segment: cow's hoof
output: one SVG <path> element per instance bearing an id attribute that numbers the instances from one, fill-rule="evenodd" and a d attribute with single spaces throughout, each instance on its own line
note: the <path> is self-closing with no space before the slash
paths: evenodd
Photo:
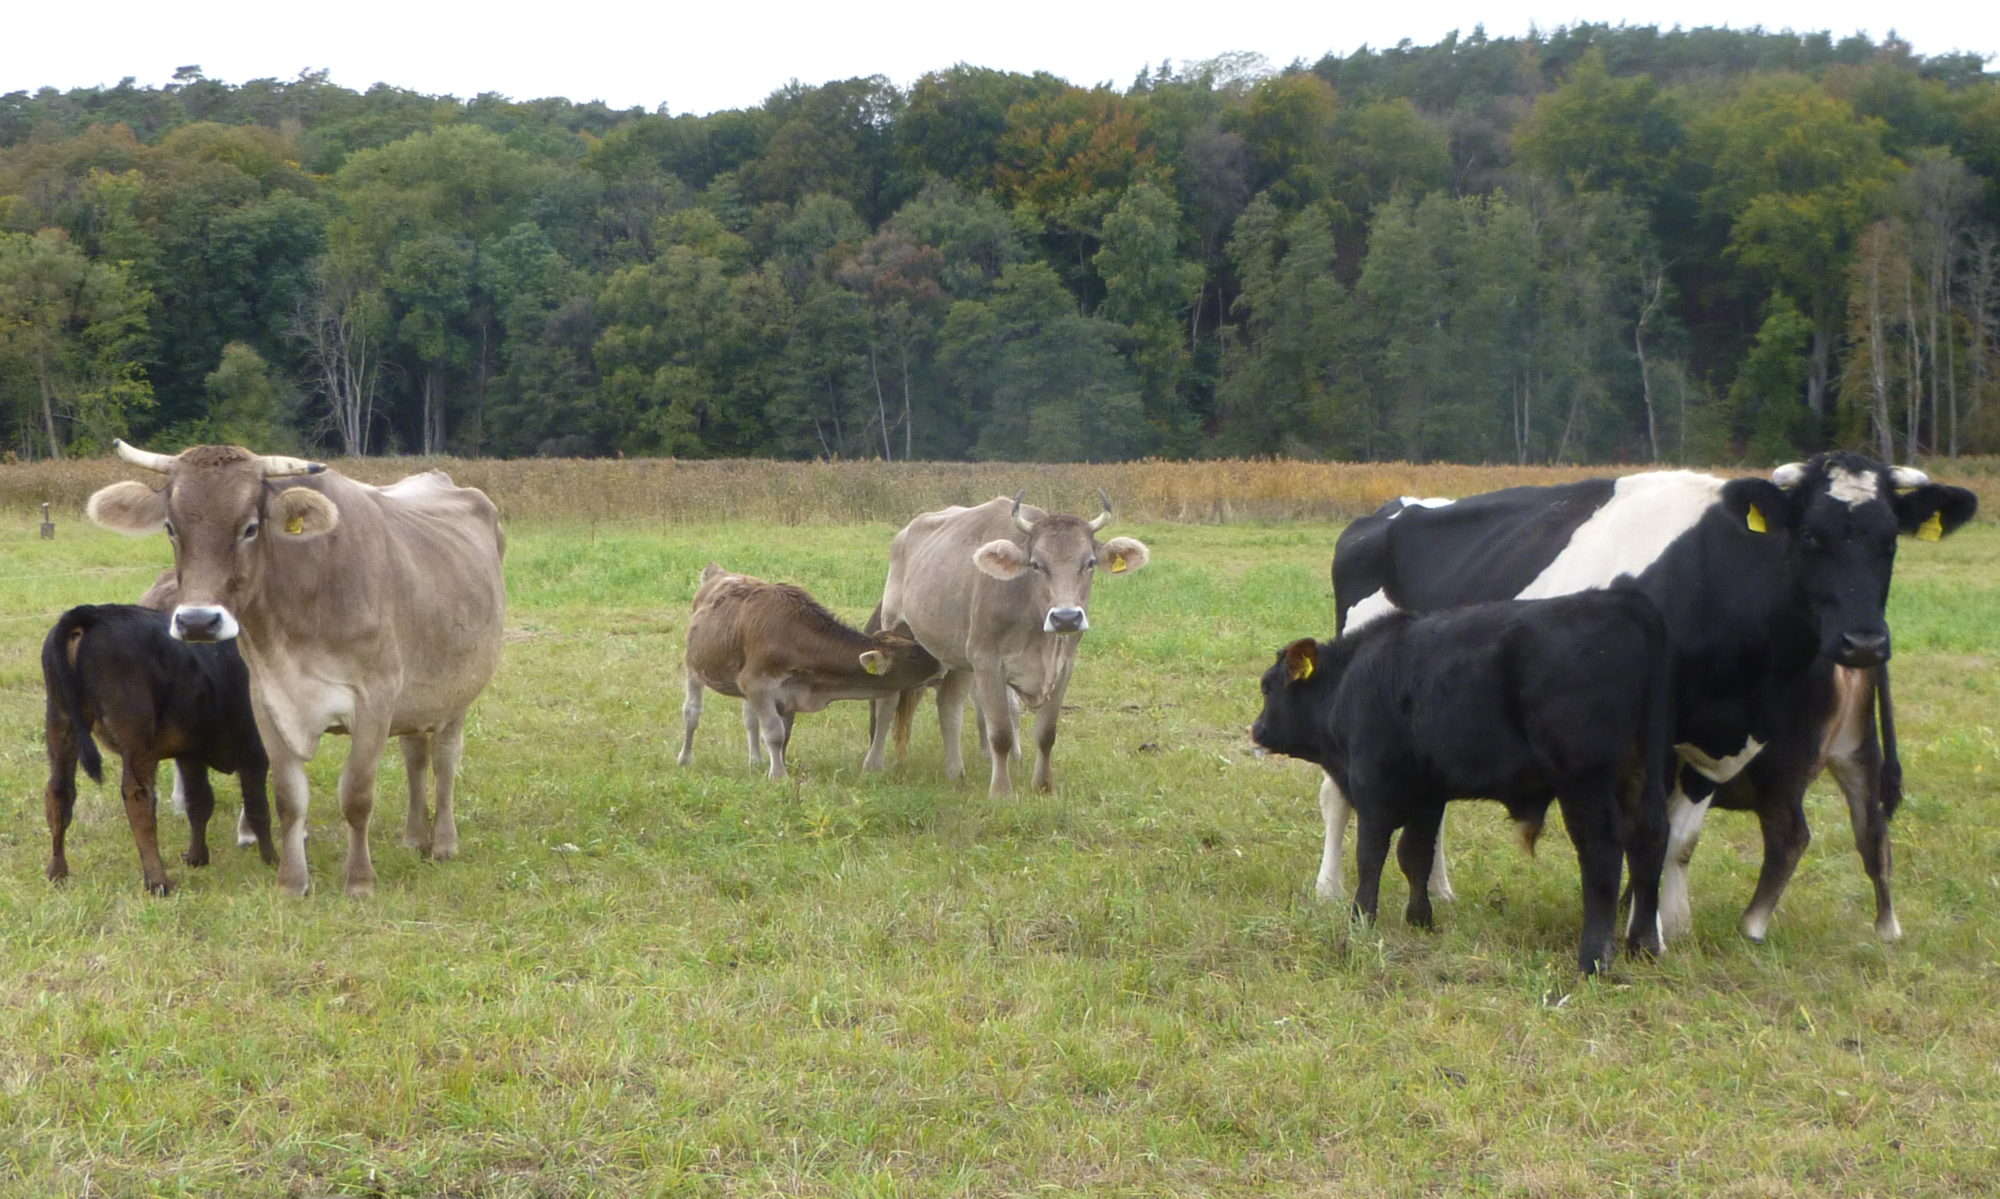
<path id="1" fill-rule="evenodd" d="M 204 849 L 198 852 L 191 849 L 184 852 L 181 856 L 184 864 L 193 868 L 200 868 L 207 867 L 210 863 L 209 853 Z"/>
<path id="2" fill-rule="evenodd" d="M 145 884 L 145 889 L 152 895 L 163 898 L 171 895 L 175 886 L 170 878 L 162 878 L 157 880 L 148 880 Z"/>
<path id="3" fill-rule="evenodd" d="M 429 860 L 436 862 L 448 861 L 454 859 L 458 854 L 458 844 L 454 841 L 438 840 L 432 844 L 426 854 Z"/>
<path id="4" fill-rule="evenodd" d="M 1876 933 L 1881 940 L 1886 943 L 1894 943 L 1900 940 L 1903 934 L 1900 924 L 1896 916 L 1891 912 L 1879 917 L 1875 926 Z"/>
<path id="5" fill-rule="evenodd" d="M 50 862 L 45 871 L 45 876 L 50 883 L 60 884 L 66 882 L 69 876 L 69 871 L 65 862 Z"/>
<path id="6" fill-rule="evenodd" d="M 1337 902 L 1344 898 L 1343 889 L 1337 881 L 1324 878 L 1317 878 L 1314 884 L 1313 893 L 1318 900 L 1325 902 Z"/>
<path id="7" fill-rule="evenodd" d="M 371 879 L 362 881 L 349 881 L 345 887 L 345 894 L 351 899 L 367 899 L 372 897 L 374 890 L 374 883 Z"/>

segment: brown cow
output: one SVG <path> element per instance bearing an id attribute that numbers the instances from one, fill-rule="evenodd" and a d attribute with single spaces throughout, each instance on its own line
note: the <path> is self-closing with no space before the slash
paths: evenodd
<path id="1" fill-rule="evenodd" d="M 304 767 L 326 731 L 348 732 L 353 741 L 338 784 L 348 836 L 345 889 L 352 896 L 372 892 L 375 875 L 366 837 L 380 758 L 390 735 L 399 737 L 413 787 L 403 840 L 436 860 L 455 856 L 458 842 L 452 800 L 467 711 L 498 665 L 504 617 L 503 538 L 494 504 L 478 489 L 456 487 L 441 471 L 413 475 L 387 487 L 372 487 L 300 459 L 260 455 L 234 446 L 198 446 L 172 456 L 136 449 L 120 441 L 116 451 L 129 462 L 165 475 L 159 490 L 128 480 L 92 495 L 87 512 L 101 526 L 136 535 L 164 529 L 174 548 L 180 598 L 170 621 L 174 637 L 191 642 L 240 639 L 257 727 L 269 759 L 281 824 L 279 884 L 301 895 L 310 885 L 304 850 L 308 793 Z M 428 812 L 426 777 L 435 783 L 435 818 Z"/>
<path id="2" fill-rule="evenodd" d="M 769 750 L 769 778 L 785 778 L 785 751 L 796 712 L 816 712 L 837 699 L 871 699 L 913 690 L 932 682 L 942 670 L 937 660 L 907 636 L 862 633 L 843 623 L 801 588 L 732 573 L 711 562 L 703 570 L 687 632 L 684 738 L 677 762 L 689 765 L 705 687 L 744 700 L 743 716 L 750 766 L 764 765 L 764 749 Z"/>
<path id="3" fill-rule="evenodd" d="M 953 507 L 917 516 L 895 536 L 878 617 L 882 628 L 906 627 L 947 669 L 937 691 L 947 777 L 960 778 L 964 770 L 959 740 L 963 701 L 970 688 L 980 715 L 982 738 L 992 762 L 990 795 L 1010 791 L 1009 758 L 1015 747 L 1015 704 L 1038 710 L 1036 786 L 1045 790 L 1052 785 L 1051 757 L 1063 700 L 1082 633 L 1088 628 L 1086 609 L 1093 577 L 1100 565 L 1111 575 L 1144 569 L 1150 550 L 1136 538 L 1118 537 L 1100 543 L 1095 536 L 1111 518 L 1110 501 L 1100 493 L 1103 512 L 1095 519 L 1048 513 L 1002 496 L 975 507 Z M 866 768 L 879 769 L 883 765 L 889 700 L 878 701 Z M 898 704 L 899 719 L 907 721 L 907 702 Z"/>

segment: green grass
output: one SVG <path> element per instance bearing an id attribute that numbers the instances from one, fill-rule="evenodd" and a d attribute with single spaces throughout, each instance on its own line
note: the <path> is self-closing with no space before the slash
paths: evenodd
<path id="1" fill-rule="evenodd" d="M 1247 752 L 1258 674 L 1282 640 L 1330 629 L 1330 525 L 1118 525 L 1153 547 L 1147 571 L 1100 581 L 1058 751 L 1056 792 L 989 801 L 976 752 L 971 783 L 946 784 L 929 704 L 905 765 L 880 778 L 859 773 L 866 711 L 852 703 L 799 719 L 786 786 L 746 768 L 736 701 L 712 696 L 692 767 L 677 768 L 685 607 L 704 561 L 803 584 L 856 622 L 878 597 L 891 526 L 520 524 L 510 527 L 510 646 L 468 733 L 459 861 L 429 865 L 400 848 L 401 764 L 385 765 L 375 827 L 379 891 L 362 903 L 339 896 L 338 737 L 311 767 L 313 896 L 287 899 L 251 853 L 227 847 L 204 872 L 177 865 L 183 826 L 161 822 L 180 892 L 148 899 L 115 796 L 91 787 L 80 802 L 67 886 L 46 884 L 38 640 L 65 605 L 136 597 L 168 551 L 70 523 L 48 544 L 18 514 L 0 534 L 0 771 L 12 816 L 0 824 L 0 1193 L 11 1195 L 723 1195 L 1976 1194 L 2000 1177 L 2000 787 L 1994 629 L 2000 621 L 2000 531 L 1983 523 L 1940 545 L 1905 544 L 1891 611 L 1909 802 L 1893 827 L 1904 944 L 1882 947 L 1837 793 L 1816 786 L 1808 807 L 1818 832 L 1764 947 L 1733 931 L 1756 874 L 1756 822 L 1738 813 L 1713 817 L 1693 870 L 1697 932 L 1658 963 L 1622 963 L 1602 981 L 1575 977 L 1576 867 L 1561 837 L 1524 860 L 1496 807 L 1464 806 L 1453 820 L 1454 904 L 1433 936 L 1404 928 L 1397 877 L 1371 930 L 1308 897 L 1320 841 L 1311 768 Z"/>

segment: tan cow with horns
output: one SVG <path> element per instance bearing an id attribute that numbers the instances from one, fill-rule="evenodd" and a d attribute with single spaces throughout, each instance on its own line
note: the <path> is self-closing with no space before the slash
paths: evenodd
<path id="1" fill-rule="evenodd" d="M 1146 567 L 1150 550 L 1139 540 L 1122 536 L 1099 542 L 1096 536 L 1112 517 L 1109 499 L 1100 492 L 1101 514 L 1092 519 L 1046 512 L 1002 496 L 973 507 L 952 507 L 916 516 L 892 541 L 889 572 L 872 627 L 904 627 L 946 667 L 937 695 L 947 777 L 960 778 L 964 769 L 959 742 L 963 700 L 970 689 L 981 720 L 982 741 L 991 758 L 990 795 L 1010 791 L 1009 759 L 1016 745 L 1015 710 L 1017 703 L 1037 712 L 1035 785 L 1046 790 L 1052 786 L 1051 759 L 1063 702 L 1082 633 L 1089 627 L 1086 607 L 1095 573 L 1123 574 Z M 878 699 L 866 768 L 881 769 L 893 711 L 908 704 Z"/>
<path id="2" fill-rule="evenodd" d="M 173 546 L 179 588 L 171 635 L 195 642 L 238 638 L 249 671 L 252 710 L 267 753 L 280 823 L 278 882 L 291 893 L 304 894 L 310 886 L 304 847 L 309 794 L 305 768 L 325 731 L 346 732 L 353 741 L 338 784 L 348 835 L 345 890 L 355 896 L 371 893 L 375 879 L 367 838 L 378 762 L 391 734 L 400 738 L 411 792 L 403 842 L 438 860 L 455 856 L 458 843 L 452 800 L 467 711 L 498 666 L 505 600 L 501 566 L 505 543 L 494 504 L 478 489 L 458 487 L 441 471 L 424 472 L 383 488 L 356 482 L 313 462 L 226 446 L 199 446 L 171 456 L 115 442 L 119 457 L 165 477 L 160 488 L 129 480 L 101 489 L 88 500 L 87 515 L 102 527 L 137 536 L 164 528 Z M 435 818 L 427 809 L 434 780 Z"/>

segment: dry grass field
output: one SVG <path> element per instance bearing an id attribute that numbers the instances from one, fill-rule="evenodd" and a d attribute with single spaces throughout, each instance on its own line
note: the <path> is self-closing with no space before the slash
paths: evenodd
<path id="1" fill-rule="evenodd" d="M 1658 962 L 1624 962 L 1590 982 L 1575 976 L 1576 867 L 1559 835 L 1525 859 L 1496 807 L 1461 808 L 1452 825 L 1458 899 L 1429 936 L 1401 925 L 1400 878 L 1386 881 L 1382 923 L 1362 928 L 1309 896 L 1320 836 L 1311 769 L 1248 751 L 1258 674 L 1282 640 L 1331 628 L 1327 564 L 1340 524 L 1395 493 L 1450 494 L 1588 473 L 1252 462 L 1064 467 L 450 462 L 454 476 L 490 489 L 510 518 L 508 654 L 468 731 L 459 861 L 429 864 L 398 847 L 401 764 L 384 765 L 375 829 L 378 894 L 360 903 L 339 895 L 340 817 L 329 792 L 346 744 L 329 737 L 312 769 L 312 896 L 285 898 L 252 852 L 226 848 L 206 871 L 177 864 L 182 827 L 161 821 L 179 893 L 147 897 L 116 795 L 85 785 L 65 887 L 45 883 L 39 638 L 69 604 L 133 599 L 168 558 L 165 540 L 117 538 L 81 521 L 82 496 L 129 471 L 98 462 L 0 468 L 0 1087 L 0 1195 L 740 1196 L 1977 1195 L 2000 1174 L 2000 533 L 1987 517 L 1941 545 L 1904 544 L 1891 605 L 1908 802 L 1893 826 L 1903 943 L 1882 946 L 1837 792 L 1817 785 L 1807 806 L 1817 836 L 1763 946 L 1734 931 L 1757 870 L 1756 822 L 1738 813 L 1712 817 L 1693 869 L 1696 933 Z M 889 535 L 916 510 L 1022 488 L 1051 507 L 1089 508 L 1100 485 L 1155 557 L 1145 572 L 1100 580 L 1059 744 L 1056 791 L 989 801 L 982 778 L 948 784 L 928 704 L 907 761 L 881 777 L 859 772 L 866 715 L 855 703 L 799 718 L 784 786 L 745 766 L 735 701 L 711 696 L 692 766 L 677 767 L 685 609 L 704 561 L 804 585 L 857 623 L 879 595 Z M 1935 472 L 2000 499 L 1990 461 Z M 59 536 L 40 541 L 31 503 L 54 503 Z M 341 464 L 384 481 L 411 462 Z M 218 816 L 234 818 L 235 782 L 220 780 Z"/>

